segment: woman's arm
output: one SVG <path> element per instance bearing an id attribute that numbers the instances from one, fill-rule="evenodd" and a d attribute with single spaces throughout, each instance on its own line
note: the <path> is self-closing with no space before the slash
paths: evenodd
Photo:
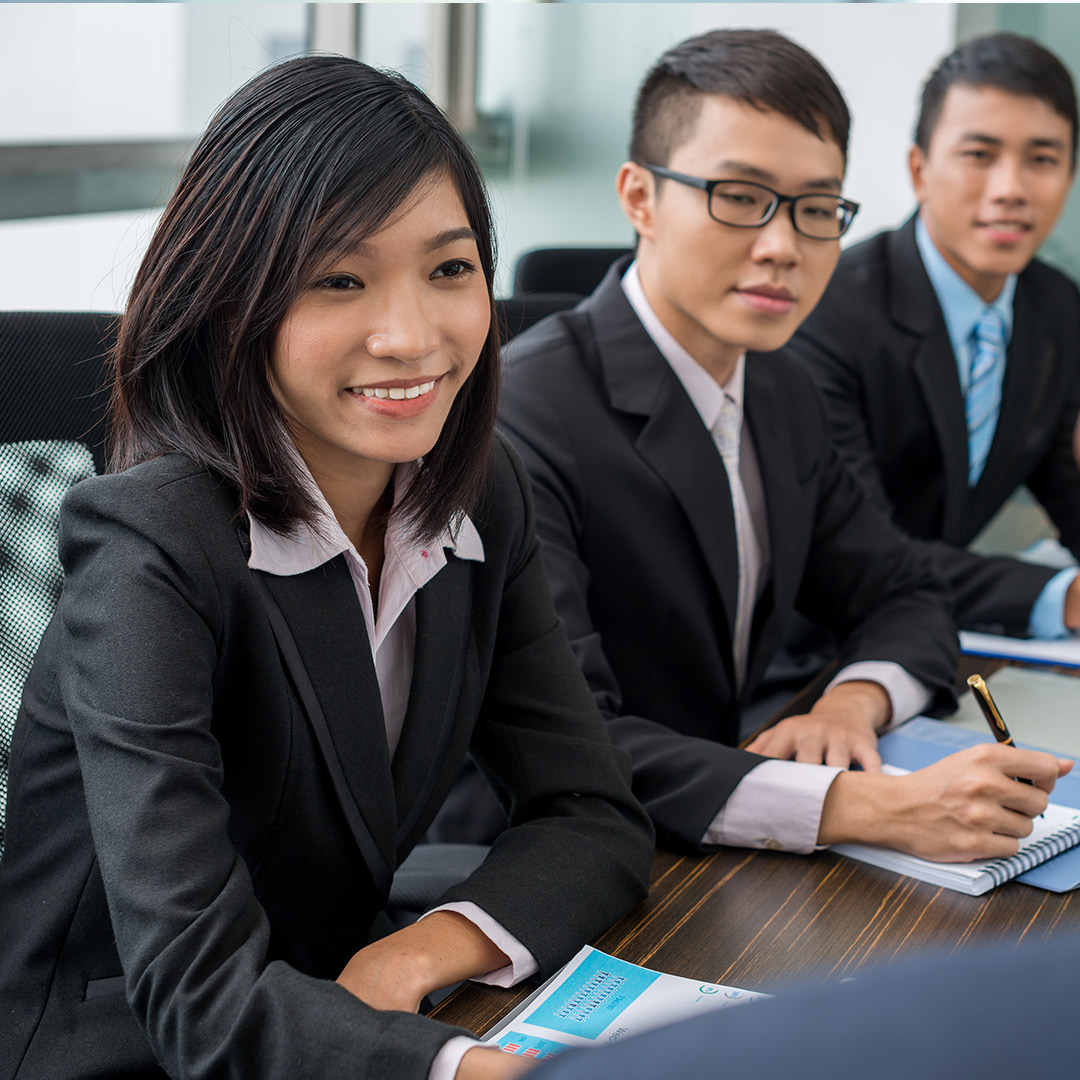
<path id="1" fill-rule="evenodd" d="M 531 952 L 545 978 L 567 960 L 581 945 L 606 929 L 646 892 L 653 851 L 652 823 L 630 791 L 630 756 L 613 745 L 554 609 L 534 529 L 531 498 L 522 463 L 501 438 L 495 450 L 493 495 L 475 518 L 486 523 L 484 575 L 497 571 L 501 576 L 495 636 L 484 702 L 469 750 L 509 811 L 511 827 L 497 839 L 483 865 L 461 885 L 447 892 L 442 902 L 472 901 Z"/>
<path id="2" fill-rule="evenodd" d="M 316 978 L 281 960 L 281 938 L 294 933 L 287 921 L 308 919 L 304 911 L 278 910 L 286 925 L 273 924 L 255 894 L 250 867 L 233 844 L 235 775 L 227 776 L 216 723 L 229 732 L 229 718 L 213 711 L 228 674 L 219 669 L 219 654 L 240 641 L 247 652 L 264 636 L 273 663 L 277 663 L 268 629 L 258 624 L 258 605 L 235 595 L 248 574 L 231 522 L 228 501 L 207 476 L 152 463 L 160 482 L 142 485 L 130 474 L 91 481 L 68 497 L 61 534 L 66 583 L 60 611 L 63 626 L 56 652 L 63 703 L 73 729 L 92 836 L 111 916 L 99 933 L 115 935 L 129 1005 L 155 1056 L 171 1074 L 193 1078 L 245 1074 L 256 1061 L 260 1080 L 353 1080 L 358 1074 L 424 1078 L 440 1048 L 456 1031 L 420 1016 L 374 1010 L 328 978 Z M 289 704 L 283 699 L 280 716 L 265 715 L 266 741 L 288 736 Z M 264 770 L 272 759 L 263 746 L 250 746 L 249 759 Z M 272 809 L 282 779 L 262 777 Z M 321 797 L 315 778 L 300 797 Z M 360 856 L 342 849 L 342 860 Z"/>
<path id="3" fill-rule="evenodd" d="M 473 922 L 455 912 L 438 910 L 422 920 L 366 946 L 355 954 L 336 981 L 373 1008 L 416 1012 L 424 996 L 433 991 L 506 966 L 510 961 Z"/>

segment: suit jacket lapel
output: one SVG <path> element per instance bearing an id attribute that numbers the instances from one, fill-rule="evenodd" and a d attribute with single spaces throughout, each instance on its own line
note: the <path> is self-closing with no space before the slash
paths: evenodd
<path id="1" fill-rule="evenodd" d="M 352 580 L 342 556 L 314 570 L 290 577 L 251 571 L 261 593 L 274 634 L 328 770 L 336 796 L 378 888 L 388 895 L 395 855 L 396 814 L 381 699 L 365 627 Z"/>
<path id="2" fill-rule="evenodd" d="M 738 587 L 734 515 L 726 470 L 708 431 L 679 381 L 643 327 L 621 289 L 621 278 L 630 260 L 622 260 L 614 265 L 594 294 L 581 308 L 591 316 L 602 374 L 612 406 L 618 411 L 644 419 L 635 446 L 638 453 L 663 480 L 685 513 L 725 608 L 729 644 L 733 633 Z M 730 668 L 733 662 L 730 648 L 724 650 L 725 665 Z"/>
<path id="3" fill-rule="evenodd" d="M 427 806 L 439 772 L 458 710 L 459 696 L 470 638 L 472 562 L 449 555 L 447 564 L 416 595 L 416 627 L 414 671 L 406 715 L 392 767 L 398 820 L 397 843 L 404 844 Z"/>
<path id="4" fill-rule="evenodd" d="M 987 462 L 974 493 L 972 512 L 975 517 L 989 517 L 1012 489 L 1010 462 L 1024 441 L 1025 433 L 1045 422 L 1039 413 L 1046 405 L 1048 386 L 1057 363 L 1055 342 L 1041 331 L 1042 322 L 1038 308 L 1038 301 L 1022 277 L 1018 283 L 1014 300 L 1013 330 L 1008 349 L 999 416 Z M 1009 490 L 1002 490 L 1003 475 Z"/>
<path id="5" fill-rule="evenodd" d="M 956 364 L 943 315 L 919 254 L 915 240 L 914 217 L 895 235 L 890 246 L 890 313 L 893 321 L 911 333 L 913 340 L 911 364 L 925 401 L 942 455 L 945 485 L 943 534 L 945 538 L 961 534 L 969 497 L 968 478 L 968 452 L 965 410 Z"/>
<path id="6" fill-rule="evenodd" d="M 803 506 L 796 466 L 802 459 L 793 441 L 790 427 L 782 423 L 769 404 L 774 392 L 774 376 L 763 358 L 757 361 L 752 354 L 747 357 L 745 368 L 745 417 L 750 429 L 764 491 L 770 550 L 772 602 L 770 612 L 790 612 L 802 578 L 795 571 L 805 564 L 805 531 L 812 526 L 812 509 L 807 513 Z M 759 644 L 769 636 L 771 618 L 759 626 L 755 620 L 748 667 L 747 686 L 756 686 L 766 662 L 772 657 L 774 648 L 761 649 Z"/>

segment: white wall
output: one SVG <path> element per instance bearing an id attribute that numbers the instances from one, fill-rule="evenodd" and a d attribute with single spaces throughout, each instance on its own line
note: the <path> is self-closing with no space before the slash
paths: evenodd
<path id="1" fill-rule="evenodd" d="M 625 154 L 633 96 L 646 69 L 664 49 L 695 32 L 718 26 L 770 26 L 784 31 L 816 53 L 834 73 L 856 117 L 846 192 L 864 205 L 851 238 L 900 222 L 912 206 L 904 162 L 921 82 L 935 61 L 953 46 L 956 5 L 802 4 L 488 4 L 482 12 L 480 106 L 508 118 L 512 126 L 512 165 L 495 171 L 491 186 L 503 261 L 499 291 L 510 290 L 508 266 L 527 247 L 568 243 L 629 244 L 632 235 L 613 196 L 613 177 Z M 0 143 L 186 136 L 199 130 L 226 94 L 301 37 L 303 4 L 209 4 L 0 4 Z M 0 223 L 0 308 L 120 308 L 155 212 L 143 211 Z M 429 21 L 421 5 L 369 5 L 370 46 L 381 40 L 394 56 L 363 55 L 372 62 L 393 63 L 409 58 L 422 85 L 429 56 L 422 51 Z"/>
<path id="2" fill-rule="evenodd" d="M 149 4 L 0 4 L 0 144 L 30 144 L 187 138 L 198 133 L 227 95 L 273 59 L 297 51 L 303 44 L 305 5 L 295 3 Z M 131 211 L 0 222 L 0 309 L 117 310 L 123 306 L 131 280 L 160 210 Z"/>

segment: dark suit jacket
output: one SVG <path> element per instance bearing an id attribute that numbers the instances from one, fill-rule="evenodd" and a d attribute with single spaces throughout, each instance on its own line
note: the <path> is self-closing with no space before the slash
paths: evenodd
<path id="1" fill-rule="evenodd" d="M 644 894 L 653 846 L 648 821 L 629 793 L 629 762 L 611 745 L 550 604 L 521 464 L 499 445 L 490 493 L 474 515 L 486 550 L 483 564 L 454 558 L 418 595 L 414 678 L 402 736 L 392 765 L 361 611 L 343 556 L 302 576 L 276 577 L 249 571 L 229 488 L 178 454 L 79 484 L 64 503 L 61 531 L 65 592 L 30 675 L 14 739 L 6 852 L 0 868 L 0 1076 L 30 1078 L 160 1075 L 154 1057 L 175 1077 L 422 1077 L 452 1029 L 415 1015 L 374 1011 L 333 983 L 385 902 L 390 874 L 423 833 L 471 749 L 509 805 L 512 824 L 475 875 L 443 898 L 474 901 L 521 941 L 548 974 Z"/>
<path id="2" fill-rule="evenodd" d="M 625 260 L 615 265 L 594 294 L 572 312 L 554 315 L 509 343 L 500 424 L 521 452 L 533 484 L 539 535 L 557 609 L 615 740 L 633 754 L 635 792 L 649 809 L 662 839 L 697 846 L 705 829 L 744 774 L 762 759 L 727 746 L 738 739 L 731 639 L 737 591 L 737 562 L 730 490 L 722 460 L 683 387 L 642 326 L 621 289 Z M 772 577 L 754 615 L 744 699 L 750 696 L 779 645 L 794 607 L 822 622 L 842 640 L 840 661 L 895 660 L 949 701 L 957 645 L 943 588 L 884 517 L 869 504 L 829 443 L 822 408 L 808 376 L 794 362 L 769 356 L 749 356 L 746 366 L 745 412 L 759 460 L 769 522 Z"/>
<path id="3" fill-rule="evenodd" d="M 823 392 L 833 438 L 869 493 L 905 533 L 924 542 L 923 549 L 955 591 L 957 622 L 963 627 L 1024 636 L 1032 606 L 1054 571 L 1003 557 L 986 558 L 963 550 L 1020 484 L 1027 484 L 1060 530 L 1062 543 L 1080 556 L 1080 473 L 1073 458 L 1072 438 L 1080 402 L 1080 297 L 1071 281 L 1046 265 L 1034 260 L 1018 278 L 1000 415 L 991 450 L 976 489 L 969 490 L 966 420 L 957 369 L 944 318 L 917 248 L 913 218 L 897 232 L 884 232 L 846 251 L 821 302 L 784 351 L 803 362 Z"/>
<path id="4" fill-rule="evenodd" d="M 969 951 L 947 956 L 928 955 L 875 970 L 859 969 L 854 982 L 787 988 L 774 999 L 712 1012 L 604 1047 L 561 1055 L 535 1071 L 535 1080 L 592 1080 L 596 1077 L 645 1080 L 666 1076 L 716 1076 L 718 1055 L 723 1055 L 723 1075 L 768 1080 L 834 1080 L 841 1056 L 860 1080 L 956 1080 L 962 1078 L 1056 1080 L 1076 1073 L 1075 977 L 1080 960 L 1080 938 L 1073 937 L 1047 944 Z"/>

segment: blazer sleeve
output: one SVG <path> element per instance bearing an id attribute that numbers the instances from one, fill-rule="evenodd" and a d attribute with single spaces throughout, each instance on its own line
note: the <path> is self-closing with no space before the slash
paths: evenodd
<path id="1" fill-rule="evenodd" d="M 334 982 L 310 977 L 280 961 L 268 961 L 269 920 L 254 894 L 247 867 L 230 842 L 221 750 L 211 726 L 217 647 L 226 627 L 214 555 L 200 546 L 200 506 L 135 487 L 129 474 L 97 478 L 74 488 L 63 507 L 60 550 L 67 580 L 59 609 L 63 640 L 58 681 L 74 734 L 90 824 L 131 1008 L 155 1055 L 170 1075 L 198 1078 L 249 1075 L 256 1062 L 261 1080 L 352 1080 L 359 1075 L 423 1078 L 441 1045 L 459 1031 L 417 1015 L 372 1010 Z"/>
<path id="2" fill-rule="evenodd" d="M 858 357 L 866 345 L 866 331 L 858 318 L 843 318 L 828 304 L 828 296 L 783 350 L 808 369 L 824 400 L 832 440 L 874 504 L 895 522 L 895 509 L 887 493 L 875 455 L 873 435 L 867 423 L 864 402 L 868 392 Z M 1032 606 L 1055 571 L 1005 556 L 984 556 L 941 540 L 926 540 L 909 537 L 949 587 L 954 599 L 957 622 L 963 628 L 1026 636 Z M 1059 487 L 1060 468 L 1050 468 L 1043 487 L 1049 499 L 1048 508 L 1061 505 L 1068 496 Z"/>
<path id="3" fill-rule="evenodd" d="M 715 850 L 701 839 L 742 778 L 765 758 L 734 747 L 676 732 L 658 721 L 624 712 L 618 679 L 604 652 L 603 643 L 590 615 L 588 596 L 590 573 L 579 544 L 591 495 L 578 467 L 577 450 L 560 412 L 547 395 L 547 388 L 511 367 L 505 382 L 500 412 L 500 425 L 524 460 L 533 488 L 542 555 L 558 614 L 565 624 L 571 647 L 615 743 L 629 752 L 633 765 L 633 788 L 656 826 L 658 840 L 667 845 L 696 851 Z"/>
<path id="4" fill-rule="evenodd" d="M 1066 368 L 1068 374 L 1065 380 L 1067 390 L 1056 418 L 1052 439 L 1044 456 L 1026 480 L 1027 485 L 1044 508 L 1059 531 L 1061 543 L 1080 561 L 1080 470 L 1076 456 L 1080 450 L 1077 427 L 1080 416 L 1080 293 L 1072 282 L 1054 274 L 1051 282 L 1047 282 L 1044 304 L 1050 307 L 1059 324 L 1056 343 L 1058 363 Z M 1039 267 L 1049 275 L 1047 267 Z"/>
<path id="5" fill-rule="evenodd" d="M 450 890 L 439 902 L 469 900 L 479 905 L 528 949 L 547 978 L 587 941 L 595 937 L 646 895 L 654 847 L 652 823 L 631 791 L 629 755 L 613 745 L 585 684 L 551 600 L 535 530 L 532 502 L 523 464 L 501 440 L 496 452 L 495 500 L 490 513 L 506 521 L 513 535 L 490 670 L 482 711 L 470 745 L 471 754 L 509 812 L 510 828 L 498 836 L 482 866 L 464 883 Z"/>
<path id="6" fill-rule="evenodd" d="M 796 606 L 806 615 L 830 628 L 840 642 L 839 661 L 841 668 L 865 659 L 897 663 L 931 690 L 933 708 L 944 712 L 956 706 L 953 677 L 959 653 L 950 595 L 919 547 L 905 538 L 867 496 L 828 438 L 825 419 L 813 388 L 808 385 L 800 396 L 804 421 L 815 421 L 816 433 L 807 433 L 806 447 L 819 446 L 818 474 L 810 479 L 818 486 L 810 547 Z M 793 372 L 792 384 L 807 378 L 803 372 Z"/>

